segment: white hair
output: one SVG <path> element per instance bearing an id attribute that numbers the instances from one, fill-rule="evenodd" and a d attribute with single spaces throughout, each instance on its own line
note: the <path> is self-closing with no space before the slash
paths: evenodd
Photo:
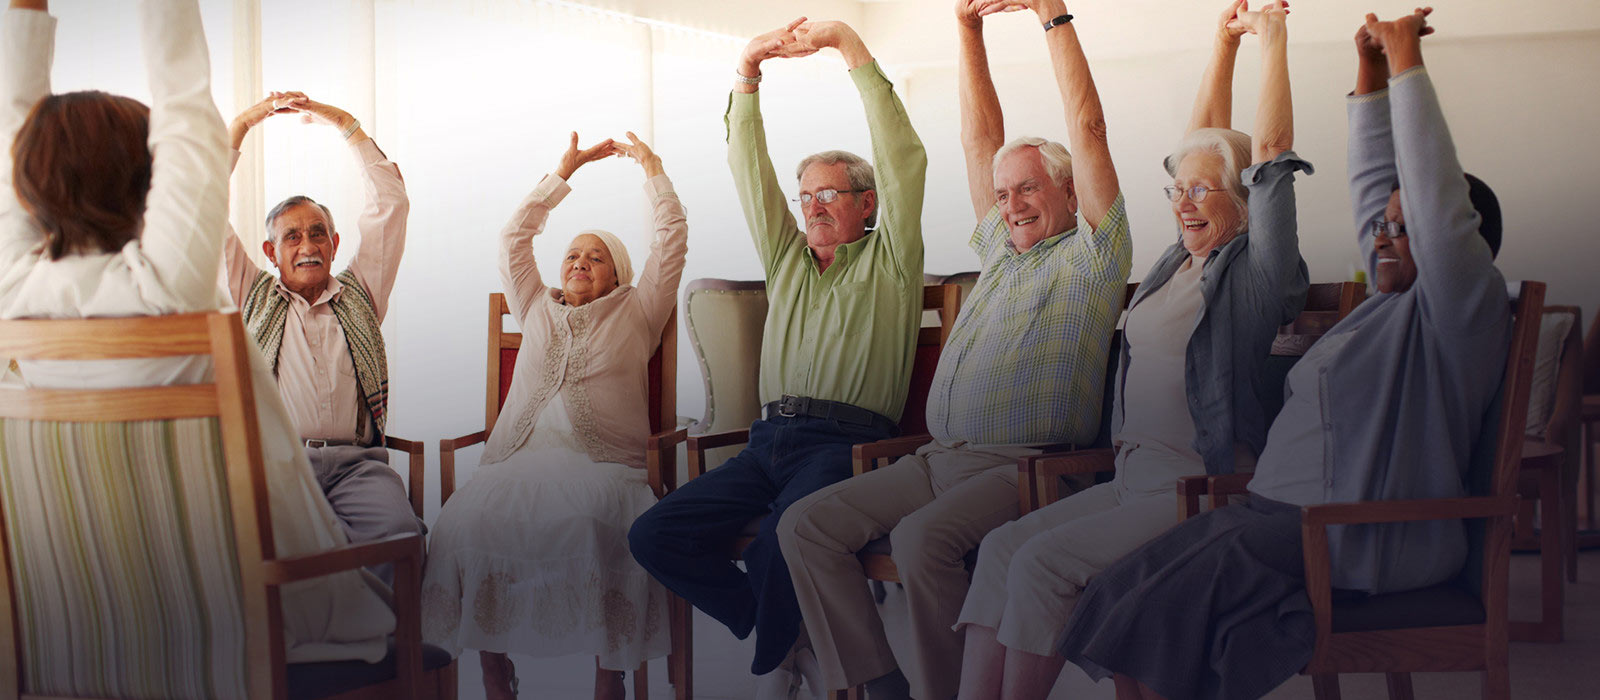
<path id="1" fill-rule="evenodd" d="M 1060 143 L 1037 137 L 1023 136 L 1010 141 L 996 151 L 992 160 L 992 176 L 997 176 L 1000 163 L 1008 156 L 1024 148 L 1033 147 L 1038 149 L 1047 174 L 1054 183 L 1064 187 L 1072 175 L 1072 158 L 1066 147 Z"/>
<path id="2" fill-rule="evenodd" d="M 1227 196 L 1239 211 L 1240 218 L 1237 232 L 1248 229 L 1248 191 L 1242 180 L 1241 173 L 1251 162 L 1251 139 L 1247 134 L 1233 129 L 1217 128 L 1201 128 L 1188 133 L 1164 162 L 1167 172 L 1174 177 L 1181 162 L 1190 155 L 1196 153 L 1214 153 L 1222 159 L 1222 171 L 1219 176 Z"/>
<path id="3" fill-rule="evenodd" d="M 871 163 L 853 153 L 842 150 L 830 150 L 813 154 L 803 159 L 796 168 L 796 180 L 801 179 L 807 168 L 814 164 L 831 165 L 842 163 L 846 165 L 846 174 L 850 189 L 860 192 L 875 190 L 875 173 Z M 876 225 L 877 210 L 876 206 L 865 222 L 867 228 L 872 228 Z"/>

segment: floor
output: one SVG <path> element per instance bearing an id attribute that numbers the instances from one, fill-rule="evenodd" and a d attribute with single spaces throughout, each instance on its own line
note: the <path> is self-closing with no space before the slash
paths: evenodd
<path id="1" fill-rule="evenodd" d="M 1599 698 L 1591 665 L 1600 660 L 1600 549 L 1579 554 L 1579 582 L 1566 587 L 1566 641 L 1560 644 L 1512 643 L 1511 650 L 1512 697 L 1530 700 L 1573 700 Z M 754 643 L 739 640 L 704 615 L 695 615 L 695 697 L 699 700 L 747 700 L 754 695 L 754 678 L 747 673 Z M 592 697 L 593 657 L 537 659 L 513 656 L 521 682 L 521 697 L 539 700 L 581 700 Z M 1415 674 L 1416 697 L 1421 700 L 1479 698 L 1479 674 Z M 1537 610 L 1537 555 L 1523 554 L 1512 557 L 1511 610 L 1513 618 L 1532 617 Z M 1070 664 L 1055 687 L 1050 700 L 1111 700 L 1113 693 L 1110 682 L 1096 684 Z M 1381 675 L 1348 675 L 1341 678 L 1345 698 L 1386 698 Z M 460 666 L 461 700 L 483 698 L 477 659 L 471 651 L 462 657 Z M 1309 678 L 1296 677 L 1268 696 L 1269 700 L 1297 700 L 1313 698 Z M 650 699 L 672 698 L 663 661 L 654 661 L 649 668 Z M 893 594 L 882 610 L 894 645 L 900 640 L 900 609 Z"/>

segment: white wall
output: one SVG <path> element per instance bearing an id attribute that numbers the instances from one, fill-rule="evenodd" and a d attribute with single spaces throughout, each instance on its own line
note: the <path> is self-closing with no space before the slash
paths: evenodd
<path id="1" fill-rule="evenodd" d="M 1592 262 L 1600 259 L 1600 244 L 1584 208 L 1600 173 L 1600 140 L 1592 127 L 1600 106 L 1600 5 L 1577 8 L 1566 16 L 1541 21 L 1585 29 L 1558 33 L 1546 25 L 1535 33 L 1503 34 L 1497 28 L 1530 29 L 1521 8 L 1514 18 L 1481 13 L 1490 3 L 1452 3 L 1449 15 L 1436 14 L 1440 34 L 1425 41 L 1425 58 L 1441 96 L 1463 164 L 1495 187 L 1505 213 L 1506 243 L 1498 263 L 1508 279 L 1536 278 L 1550 283 L 1549 302 L 1579 304 L 1588 315 L 1600 307 L 1600 285 L 1593 281 Z M 1129 35 L 1127 16 L 1077 19 L 1107 115 L 1112 151 L 1129 205 L 1135 243 L 1134 279 L 1140 279 L 1176 233 L 1160 187 L 1170 182 L 1159 163 L 1183 131 L 1207 55 L 1214 10 L 1198 11 L 1184 3 L 1133 2 L 1131 7 L 1165 26 L 1178 14 L 1190 19 L 1189 31 L 1172 36 Z M 1315 176 L 1301 176 L 1297 188 L 1302 248 L 1314 281 L 1346 280 L 1356 259 L 1345 173 L 1346 126 L 1344 96 L 1353 85 L 1355 59 L 1349 38 L 1363 13 L 1340 9 L 1339 28 L 1330 28 L 1334 12 L 1301 11 L 1297 4 L 1291 18 L 1291 72 L 1296 120 L 1296 150 L 1318 168 Z M 897 69 L 910 112 L 930 152 L 929 202 L 924 220 L 929 236 L 928 270 L 942 272 L 975 268 L 977 259 L 962 247 L 973 216 L 965 198 L 953 53 L 955 31 L 948 7 L 927 15 L 921 2 L 874 4 L 866 16 L 875 52 Z M 991 18 L 988 42 L 1009 135 L 1035 134 L 1066 141 L 1059 103 L 1039 30 L 1029 16 Z M 1259 78 L 1256 44 L 1246 38 L 1235 79 L 1235 128 L 1250 130 Z M 1094 51 L 1095 45 L 1115 44 L 1105 57 Z"/>

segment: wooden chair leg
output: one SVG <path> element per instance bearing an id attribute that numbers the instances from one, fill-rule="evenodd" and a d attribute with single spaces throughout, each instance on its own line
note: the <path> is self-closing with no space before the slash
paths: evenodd
<path id="1" fill-rule="evenodd" d="M 1386 673 L 1386 680 L 1390 700 L 1414 700 L 1412 681 L 1409 673 Z"/>
<path id="2" fill-rule="evenodd" d="M 638 668 L 633 672 L 634 690 L 633 697 L 637 700 L 647 700 L 649 696 L 648 687 L 648 661 L 642 661 Z"/>
<path id="3" fill-rule="evenodd" d="M 673 655 L 675 684 L 675 700 L 693 700 L 693 609 L 687 601 L 674 595 L 671 599 L 671 605 L 678 610 L 677 620 L 673 630 L 672 645 L 675 651 Z"/>
<path id="4" fill-rule="evenodd" d="M 1340 686 L 1337 674 L 1313 674 L 1312 678 L 1315 700 L 1341 700 Z"/>
<path id="5" fill-rule="evenodd" d="M 1143 694 L 1138 681 L 1129 676 L 1121 674 L 1113 674 L 1113 680 L 1116 700 L 1142 700 Z"/>
<path id="6" fill-rule="evenodd" d="M 1504 664 L 1491 664 L 1488 669 L 1484 671 L 1482 696 L 1483 700 L 1509 700 L 1511 696 L 1510 689 L 1509 668 Z"/>

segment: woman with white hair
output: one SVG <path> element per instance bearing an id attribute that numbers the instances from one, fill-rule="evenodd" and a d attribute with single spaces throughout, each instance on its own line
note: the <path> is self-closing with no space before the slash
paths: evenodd
<path id="1" fill-rule="evenodd" d="M 1235 0 L 1220 18 L 1214 56 L 1205 74 L 1188 132 L 1166 164 L 1175 181 L 1166 189 L 1180 234 L 1143 280 L 1128 312 L 1121 347 L 1110 433 L 1117 452 L 1115 477 L 990 532 L 979 547 L 979 563 L 957 625 L 967 636 L 959 698 L 1045 698 L 1066 661 L 1058 650 L 1080 593 L 1094 575 L 1177 523 L 1175 485 L 1181 476 L 1228 473 L 1250 468 L 1266 442 L 1268 394 L 1282 388 L 1265 386 L 1260 372 L 1279 326 L 1292 320 L 1304 305 L 1308 282 L 1307 269 L 1298 252 L 1292 173 L 1311 166 L 1291 152 L 1293 134 L 1286 52 L 1286 1 L 1249 12 L 1244 0 Z M 1263 51 L 1261 96 L 1253 137 L 1230 129 L 1232 69 L 1242 34 L 1257 34 Z"/>
<path id="2" fill-rule="evenodd" d="M 658 156 L 630 132 L 628 144 L 608 140 L 580 151 L 576 132 L 555 173 L 546 177 L 522 203 L 501 234 L 500 269 L 509 304 L 524 333 L 511 387 L 473 478 L 446 503 L 434 529 L 424 583 L 424 637 L 455 653 L 478 648 L 487 698 L 515 697 L 516 681 L 508 652 L 544 658 L 586 652 L 596 656 L 595 698 L 623 698 L 623 672 L 669 652 L 666 591 L 631 558 L 625 536 L 634 519 L 656 501 L 645 477 L 645 443 L 648 433 L 647 366 L 675 304 L 687 247 L 684 211 Z M 560 287 L 547 286 L 536 267 L 531 240 L 543 230 L 550 211 L 569 193 L 568 180 L 581 165 L 613 155 L 630 156 L 643 167 L 655 224 L 651 253 L 636 282 L 628 251 L 614 234 L 590 229 L 574 237 L 560 265 Z"/>

